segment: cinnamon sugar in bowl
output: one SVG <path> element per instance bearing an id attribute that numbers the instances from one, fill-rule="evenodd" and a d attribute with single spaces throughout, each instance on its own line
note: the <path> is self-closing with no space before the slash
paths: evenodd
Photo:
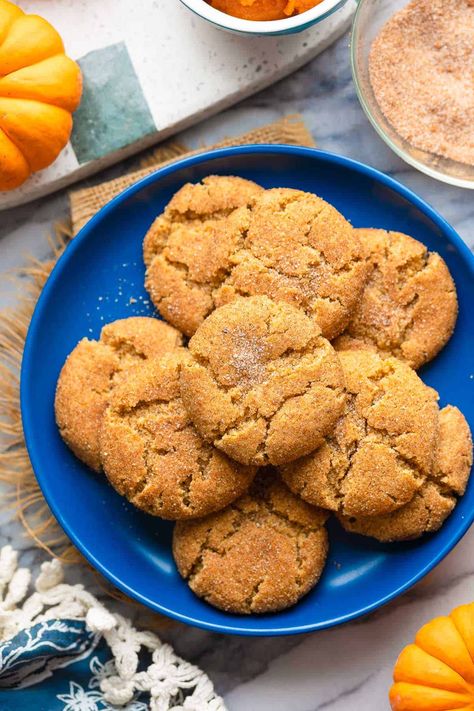
<path id="1" fill-rule="evenodd" d="M 437 179 L 457 186 L 474 189 L 474 0 L 360 0 L 353 27 L 351 46 L 353 75 L 360 102 L 369 119 L 383 140 L 405 161 L 419 170 Z"/>

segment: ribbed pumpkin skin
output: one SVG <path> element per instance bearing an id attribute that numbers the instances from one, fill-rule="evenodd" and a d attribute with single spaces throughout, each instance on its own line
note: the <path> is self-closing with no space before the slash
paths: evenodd
<path id="1" fill-rule="evenodd" d="M 415 638 L 415 643 L 409 645 L 402 650 L 394 669 L 394 682 L 389 694 L 392 711 L 474 711 L 474 602 L 454 609 L 449 616 L 435 618 L 421 628 Z"/>
<path id="2" fill-rule="evenodd" d="M 0 0 L 0 191 L 11 190 L 19 186 L 34 172 L 50 165 L 57 157 L 68 141 L 72 127 L 72 112 L 79 106 L 82 90 L 82 78 L 78 65 L 65 55 L 63 42 L 56 30 L 44 19 L 36 15 L 27 15 L 17 6 L 6 0 Z"/>

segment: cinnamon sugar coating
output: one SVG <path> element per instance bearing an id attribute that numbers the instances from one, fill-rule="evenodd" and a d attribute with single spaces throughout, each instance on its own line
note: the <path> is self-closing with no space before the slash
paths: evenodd
<path id="1" fill-rule="evenodd" d="M 214 311 L 201 325 L 189 343 L 191 358 L 183 367 L 181 375 L 181 390 L 184 403 L 197 429 L 205 439 L 243 464 L 278 464 L 294 460 L 318 447 L 334 426 L 344 407 L 344 380 L 338 357 L 331 345 L 321 334 L 317 323 L 298 309 L 283 302 L 274 302 L 263 296 L 238 299 Z"/>
<path id="2" fill-rule="evenodd" d="M 437 393 L 422 382 L 411 368 L 392 357 L 384 358 L 370 351 L 346 351 L 339 354 L 346 381 L 347 398 L 345 411 L 337 423 L 334 432 L 327 435 L 324 444 L 308 456 L 280 468 L 283 479 L 293 492 L 311 503 L 348 516 L 374 516 L 396 510 L 411 500 L 424 483 L 431 472 L 438 429 Z"/>
<path id="3" fill-rule="evenodd" d="M 100 437 L 100 456 L 106 476 L 114 488 L 136 506 L 148 513 L 168 519 L 192 518 L 205 515 L 226 506 L 244 493 L 252 482 L 256 469 L 238 464 L 201 439 L 192 424 L 181 400 L 179 388 L 179 370 L 188 357 L 186 349 L 176 349 L 161 358 L 146 362 L 129 372 L 125 381 L 115 387 L 103 419 Z"/>
<path id="4" fill-rule="evenodd" d="M 437 453 L 433 469 L 426 482 L 409 503 L 389 515 L 369 517 L 339 517 L 344 528 L 348 531 L 372 537 L 384 542 L 400 541 L 415 539 L 428 532 L 433 532 L 439 529 L 455 507 L 458 497 L 464 494 L 469 478 L 472 465 L 472 439 L 469 427 L 463 415 L 456 407 L 446 406 L 439 413 L 439 431 L 437 443 Z"/>
<path id="5" fill-rule="evenodd" d="M 243 243 L 250 217 L 248 206 L 264 189 L 250 181 L 234 176 L 210 176 L 203 179 L 202 183 L 184 185 L 172 198 L 162 214 L 152 224 L 144 240 L 144 260 L 147 268 L 145 284 L 153 302 L 164 318 L 188 336 L 192 335 L 203 320 L 214 308 L 214 292 L 231 268 L 230 258 Z"/>
<path id="6" fill-rule="evenodd" d="M 100 471 L 101 467 L 98 438 L 103 415 L 113 388 L 127 373 L 129 369 L 149 358 L 158 357 L 182 344 L 182 337 L 179 332 L 167 324 L 155 318 L 139 317 L 132 317 L 115 321 L 103 327 L 98 341 L 92 341 L 85 338 L 81 340 L 68 357 L 62 369 L 58 380 L 55 399 L 55 415 L 61 436 L 77 457 L 94 470 Z"/>
<path id="7" fill-rule="evenodd" d="M 254 183 L 235 177 L 210 176 L 197 185 L 185 185 L 172 199 L 161 216 L 156 219 L 144 240 L 144 258 L 147 266 L 146 285 L 154 304 L 168 321 L 190 336 L 212 310 L 241 296 L 264 295 L 296 305 L 318 321 L 324 336 L 332 339 L 344 329 L 362 291 L 368 272 L 368 267 L 358 237 L 350 225 L 337 210 L 316 195 L 296 190 L 280 188 L 265 191 Z"/>
<path id="8" fill-rule="evenodd" d="M 369 74 L 374 93 L 381 110 L 398 133 L 415 148 L 470 165 L 474 165 L 474 84 L 472 78 L 474 74 L 474 0 L 412 0 L 387 21 L 372 44 L 369 57 Z"/>
<path id="9" fill-rule="evenodd" d="M 252 208 L 250 222 L 243 246 L 233 257 L 234 266 L 215 295 L 216 306 L 231 302 L 237 295 L 246 296 L 263 294 L 275 300 L 281 300 L 299 307 L 318 322 L 323 335 L 330 340 L 339 334 L 347 324 L 361 294 L 368 272 L 368 268 L 358 236 L 351 226 L 334 207 L 314 194 L 286 188 L 277 188 L 263 192 L 256 200 Z"/>
<path id="10" fill-rule="evenodd" d="M 394 355 L 416 368 L 435 357 L 451 336 L 455 325 L 458 309 L 455 285 L 445 262 L 437 253 L 431 252 L 420 242 L 402 233 L 386 231 L 381 229 L 357 229 L 358 234 L 369 255 L 372 271 L 345 333 L 333 343 L 337 350 L 373 346 L 380 351 Z"/>
<path id="11" fill-rule="evenodd" d="M 294 604 L 316 584 L 323 570 L 328 550 L 328 539 L 324 525 L 328 515 L 323 511 L 310 506 L 293 495 L 272 472 L 261 472 L 248 493 L 224 510 L 200 520 L 176 523 L 173 540 L 173 554 L 180 573 L 187 581 L 194 593 L 212 605 L 226 611 L 243 614 L 271 612 L 284 609 Z"/>

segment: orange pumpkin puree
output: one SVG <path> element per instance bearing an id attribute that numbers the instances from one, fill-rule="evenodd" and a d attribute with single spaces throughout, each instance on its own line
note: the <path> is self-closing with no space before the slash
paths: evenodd
<path id="1" fill-rule="evenodd" d="M 263 21 L 285 19 L 291 16 L 299 14 L 306 11 L 320 3 L 323 0 L 208 0 L 209 4 L 216 9 L 241 19 L 256 21 Z"/>

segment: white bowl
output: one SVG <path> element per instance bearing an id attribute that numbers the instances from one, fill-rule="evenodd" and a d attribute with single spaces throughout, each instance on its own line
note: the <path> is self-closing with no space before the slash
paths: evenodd
<path id="1" fill-rule="evenodd" d="M 263 21 L 255 21 L 240 19 L 215 9 L 204 0 L 180 0 L 184 5 L 198 16 L 223 29 L 236 33 L 265 36 L 284 35 L 300 32 L 320 22 L 344 6 L 348 0 L 324 0 L 314 7 L 298 15 L 281 20 Z"/>

